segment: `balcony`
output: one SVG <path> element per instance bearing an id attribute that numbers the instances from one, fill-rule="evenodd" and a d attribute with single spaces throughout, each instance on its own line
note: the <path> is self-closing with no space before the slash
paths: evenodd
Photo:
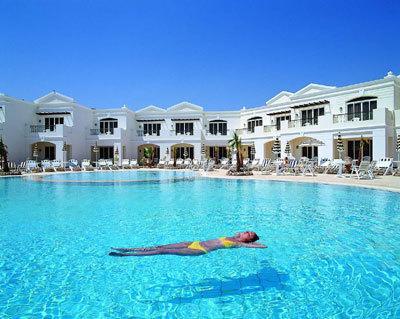
<path id="1" fill-rule="evenodd" d="M 338 114 L 333 114 L 333 126 L 340 128 L 352 128 L 373 126 L 380 125 L 394 125 L 394 117 L 393 112 L 384 107 L 380 109 L 374 109 L 373 111 L 365 112 L 348 113 Z"/>
<path id="2" fill-rule="evenodd" d="M 27 136 L 33 139 L 45 140 L 48 139 L 57 139 L 66 137 L 67 134 L 71 133 L 72 129 L 72 127 L 66 126 L 63 124 L 59 124 L 55 125 L 48 126 L 42 125 L 27 125 Z"/>
<path id="3" fill-rule="evenodd" d="M 263 131 L 268 134 L 269 133 L 273 133 L 277 131 L 278 131 L 277 126 L 275 125 L 265 125 Z"/>
<path id="4" fill-rule="evenodd" d="M 99 130 L 101 129 L 95 128 L 90 128 L 88 134 L 88 139 L 107 140 L 117 140 L 123 138 L 125 135 L 125 130 L 121 128 L 113 128 L 113 131 L 111 131 L 104 133 Z"/>
<path id="5" fill-rule="evenodd" d="M 224 140 L 228 139 L 232 136 L 233 132 L 233 131 L 229 129 L 224 132 L 216 132 L 218 133 L 211 132 L 207 130 L 206 132 L 205 130 L 205 135 L 208 141 L 209 140 Z"/>

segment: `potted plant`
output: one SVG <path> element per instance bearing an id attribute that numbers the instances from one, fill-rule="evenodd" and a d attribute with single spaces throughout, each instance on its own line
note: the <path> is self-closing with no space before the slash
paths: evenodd
<path id="1" fill-rule="evenodd" d="M 2 139 L 0 137 L 0 163 L 2 167 L 4 172 L 9 172 L 8 159 L 8 152 L 7 147 L 4 143 Z"/>

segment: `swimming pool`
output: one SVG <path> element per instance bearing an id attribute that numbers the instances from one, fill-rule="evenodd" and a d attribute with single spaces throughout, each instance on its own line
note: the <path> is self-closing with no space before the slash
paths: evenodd
<path id="1" fill-rule="evenodd" d="M 103 317 L 176 318 L 326 318 L 330 317 L 393 318 L 400 316 L 400 218 L 400 195 L 390 192 L 330 185 L 256 181 L 224 180 L 198 178 L 170 183 L 86 184 L 62 182 L 68 174 L 53 176 L 61 182 L 45 183 L 22 178 L 0 179 L 0 318 L 39 317 L 43 316 L 93 318 Z M 162 256 L 115 258 L 107 256 L 110 246 L 133 247 L 219 237 L 232 234 L 241 230 L 255 230 L 269 249 L 250 249 L 222 250 L 198 257 Z M 136 171 L 128 178 L 142 179 L 142 171 Z M 102 179 L 106 173 L 91 173 L 94 179 Z"/>

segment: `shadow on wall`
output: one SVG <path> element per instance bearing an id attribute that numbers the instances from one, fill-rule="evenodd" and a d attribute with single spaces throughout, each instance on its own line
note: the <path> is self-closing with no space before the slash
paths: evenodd
<path id="1" fill-rule="evenodd" d="M 258 292 L 274 288 L 278 290 L 288 290 L 288 288 L 285 284 L 289 278 L 288 274 L 280 273 L 270 266 L 268 262 L 265 261 L 261 263 L 263 267 L 256 273 L 241 277 L 217 279 L 210 278 L 196 284 L 180 286 L 163 286 L 163 293 L 173 296 L 180 295 L 181 297 L 163 301 L 169 303 L 190 303 L 198 299 L 216 298 L 229 296 L 242 295 Z"/>

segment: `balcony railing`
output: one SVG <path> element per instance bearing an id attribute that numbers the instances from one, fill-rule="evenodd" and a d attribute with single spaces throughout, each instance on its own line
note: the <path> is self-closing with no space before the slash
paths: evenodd
<path id="1" fill-rule="evenodd" d="M 300 119 L 301 123 L 301 126 L 307 126 L 314 125 L 318 125 L 318 117 L 313 117 L 311 118 L 304 118 Z"/>
<path id="2" fill-rule="evenodd" d="M 52 132 L 56 130 L 56 125 L 48 125 L 50 126 L 42 125 L 30 125 L 30 129 L 31 133 L 40 133 L 49 131 Z"/>
<path id="3" fill-rule="evenodd" d="M 160 136 L 160 130 L 154 130 L 150 131 L 146 130 L 137 130 L 137 135 L 140 136 Z"/>
<path id="4" fill-rule="evenodd" d="M 333 123 L 353 122 L 362 121 L 373 120 L 373 111 L 369 111 L 369 112 L 346 113 L 333 115 Z"/>
<path id="5" fill-rule="evenodd" d="M 220 132 L 221 131 L 216 132 L 214 131 L 210 132 L 208 129 L 206 132 L 207 135 L 216 136 L 227 136 L 229 131 L 229 130 L 224 131 Z"/>
<path id="6" fill-rule="evenodd" d="M 103 133 L 100 129 L 96 128 L 92 128 L 91 130 L 90 128 L 90 135 L 114 135 L 114 133 L 116 129 L 116 127 L 114 130 L 105 132 L 103 130 Z"/>
<path id="7" fill-rule="evenodd" d="M 189 136 L 190 135 L 194 135 L 194 131 L 189 131 L 183 132 L 179 131 L 175 131 L 175 135 L 185 135 Z"/>
<path id="8" fill-rule="evenodd" d="M 277 130 L 277 126 L 275 125 L 264 125 L 264 132 L 267 133 L 275 132 Z"/>

